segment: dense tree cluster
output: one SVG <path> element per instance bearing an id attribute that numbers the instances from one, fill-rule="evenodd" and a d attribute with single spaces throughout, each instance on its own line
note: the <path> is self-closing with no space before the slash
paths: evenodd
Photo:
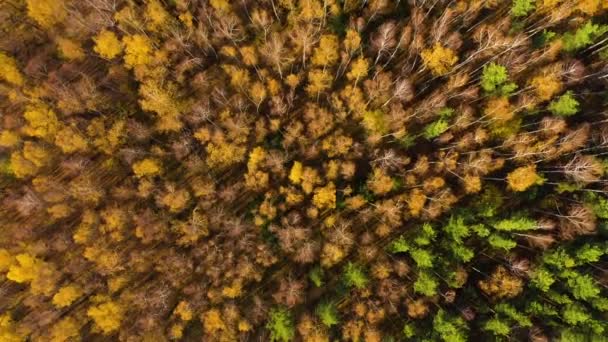
<path id="1" fill-rule="evenodd" d="M 608 334 L 608 5 L 605 0 L 89 0 L 0 0 L 0 341 L 369 341 L 602 341 Z"/>

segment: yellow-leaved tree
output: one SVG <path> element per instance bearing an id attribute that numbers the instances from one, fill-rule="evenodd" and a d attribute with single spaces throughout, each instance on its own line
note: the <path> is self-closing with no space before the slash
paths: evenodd
<path id="1" fill-rule="evenodd" d="M 24 83 L 24 79 L 14 59 L 1 51 L 0 52 L 0 79 L 17 86 L 20 86 Z"/>
<path id="2" fill-rule="evenodd" d="M 56 41 L 58 49 L 62 58 L 69 60 L 80 60 L 85 57 L 85 53 L 79 43 L 73 40 L 68 38 L 64 38 L 60 37 Z"/>
<path id="3" fill-rule="evenodd" d="M 68 285 L 61 288 L 53 297 L 52 301 L 55 306 L 59 308 L 65 307 L 70 305 L 77 299 L 82 296 L 83 292 L 79 286 L 75 285 Z"/>
<path id="4" fill-rule="evenodd" d="M 313 197 L 313 203 L 317 208 L 322 209 L 334 209 L 336 206 L 336 191 L 334 183 L 332 181 L 324 187 L 315 189 Z"/>
<path id="5" fill-rule="evenodd" d="M 76 320 L 71 317 L 67 317 L 57 322 L 51 329 L 50 334 L 50 338 L 51 342 L 59 342 L 78 341 L 80 336 L 80 326 Z"/>
<path id="6" fill-rule="evenodd" d="M 21 342 L 25 341 L 25 337 L 18 333 L 17 328 L 15 325 L 13 320 L 8 312 L 0 315 L 0 340 L 4 342 Z"/>
<path id="7" fill-rule="evenodd" d="M 314 51 L 312 58 L 312 63 L 317 66 L 332 66 L 338 61 L 339 57 L 339 49 L 338 40 L 337 36 L 330 34 L 321 36 L 319 45 Z"/>
<path id="8" fill-rule="evenodd" d="M 28 106 L 23 115 L 27 122 L 27 124 L 23 129 L 24 133 L 28 135 L 38 137 L 49 140 L 53 139 L 60 125 L 59 121 L 54 111 L 44 104 L 40 104 L 38 105 Z"/>
<path id="9" fill-rule="evenodd" d="M 149 30 L 158 32 L 167 27 L 167 23 L 171 17 L 167 12 L 162 5 L 160 1 L 156 0 L 148 0 L 145 10 L 145 16 L 147 20 L 146 26 Z"/>
<path id="10" fill-rule="evenodd" d="M 183 125 L 179 118 L 185 105 L 177 99 L 177 88 L 175 84 L 169 83 L 164 85 L 159 82 L 152 80 L 148 80 L 142 83 L 139 90 L 141 97 L 139 101 L 141 108 L 148 111 L 155 112 L 158 116 L 157 129 L 161 131 L 177 131 L 181 129 Z"/>
<path id="11" fill-rule="evenodd" d="M 119 329 L 126 310 L 125 310 L 124 306 L 117 302 L 113 301 L 108 298 L 101 298 L 97 304 L 90 307 L 87 311 L 87 316 L 94 320 L 97 329 L 107 335 Z"/>
<path id="12" fill-rule="evenodd" d="M 75 127 L 71 126 L 65 126 L 58 131 L 55 140 L 55 144 L 65 153 L 83 152 L 87 150 L 88 146 L 87 140 L 79 132 Z"/>
<path id="13" fill-rule="evenodd" d="M 432 48 L 423 50 L 421 54 L 425 67 L 429 68 L 434 76 L 441 76 L 446 74 L 451 71 L 452 67 L 455 65 L 458 60 L 458 58 L 454 51 L 448 48 L 443 47 L 441 44 L 437 43 Z"/>
<path id="14" fill-rule="evenodd" d="M 138 34 L 127 36 L 123 37 L 123 43 L 125 47 L 125 54 L 124 59 L 125 63 L 128 68 L 132 68 L 134 67 L 148 64 L 152 62 L 152 56 L 153 48 L 152 43 L 149 38 L 144 35 Z"/>
<path id="15" fill-rule="evenodd" d="M 133 166 L 133 171 L 137 177 L 155 176 L 160 174 L 162 170 L 160 163 L 156 159 L 147 158 L 137 162 Z"/>
<path id="16" fill-rule="evenodd" d="M 28 16 L 35 20 L 38 24 L 44 28 L 49 28 L 57 23 L 64 21 L 67 17 L 66 2 L 63 0 L 27 0 L 27 6 Z"/>
<path id="17" fill-rule="evenodd" d="M 103 30 L 95 37 L 93 39 L 95 43 L 94 50 L 97 53 L 103 58 L 112 59 L 121 53 L 123 48 L 122 42 L 118 39 L 114 32 L 106 30 Z"/>
<path id="18" fill-rule="evenodd" d="M 41 267 L 43 267 L 43 262 L 34 256 L 29 254 L 23 253 L 19 254 L 15 257 L 16 262 L 15 262 L 9 267 L 9 271 L 7 274 L 7 278 L 18 283 L 27 283 L 37 278 L 40 272 Z"/>
<path id="19" fill-rule="evenodd" d="M 537 174 L 536 169 L 536 165 L 531 165 L 520 167 L 511 172 L 507 176 L 507 181 L 510 189 L 517 192 L 524 191 L 533 185 L 542 184 L 545 180 Z"/>

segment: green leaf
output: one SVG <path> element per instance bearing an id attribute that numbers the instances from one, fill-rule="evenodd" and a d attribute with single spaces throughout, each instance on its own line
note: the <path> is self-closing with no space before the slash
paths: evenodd
<path id="1" fill-rule="evenodd" d="M 579 103 L 574 97 L 572 91 L 567 91 L 564 95 L 560 96 L 557 100 L 553 100 L 549 105 L 548 108 L 554 115 L 568 117 L 577 114 L 579 110 Z"/>
<path id="2" fill-rule="evenodd" d="M 400 236 L 400 237 L 394 240 L 389 244 L 388 249 L 389 252 L 394 254 L 399 253 L 401 253 L 409 251 L 410 247 L 409 243 L 406 241 L 404 236 Z"/>
<path id="3" fill-rule="evenodd" d="M 475 224 L 477 225 L 472 225 L 471 228 L 479 237 L 486 237 L 490 235 L 490 230 L 483 224 Z"/>
<path id="4" fill-rule="evenodd" d="M 404 148 L 409 148 L 415 145 L 415 141 L 417 137 L 416 135 L 406 135 L 404 136 L 398 140 L 399 144 Z"/>
<path id="5" fill-rule="evenodd" d="M 485 65 L 482 72 L 481 81 L 481 86 L 484 91 L 488 93 L 496 93 L 500 88 L 508 79 L 508 75 L 506 67 L 492 62 Z"/>
<path id="6" fill-rule="evenodd" d="M 589 46 L 593 44 L 595 40 L 601 36 L 608 31 L 608 25 L 601 25 L 595 24 L 590 21 L 589 20 L 586 24 L 579 28 L 573 33 L 569 32 L 564 34 L 562 38 L 563 45 L 563 49 L 568 52 L 572 52 Z"/>
<path id="7" fill-rule="evenodd" d="M 467 332 L 468 328 L 464 320 L 460 317 L 453 317 L 447 315 L 444 310 L 440 309 L 434 318 L 433 323 L 433 327 L 434 331 L 438 334 L 443 341 L 448 342 L 464 342 L 468 341 L 468 336 Z"/>
<path id="8" fill-rule="evenodd" d="M 597 217 L 604 219 L 608 219 L 608 198 L 602 195 L 598 195 L 596 192 L 587 191 L 585 194 L 585 200 L 586 204 L 590 205 L 593 211 Z"/>
<path id="9" fill-rule="evenodd" d="M 608 312 L 608 298 L 595 298 L 591 303 L 593 307 L 600 311 L 604 312 Z"/>
<path id="10" fill-rule="evenodd" d="M 555 291 L 551 290 L 546 293 L 547 297 L 548 298 L 552 301 L 558 304 L 572 304 L 574 301 L 566 294 L 559 293 Z"/>
<path id="11" fill-rule="evenodd" d="M 573 267 L 576 265 L 575 259 L 571 257 L 565 249 L 561 247 L 549 252 L 546 252 L 543 256 L 543 262 L 549 265 L 555 266 L 556 268 L 560 269 L 564 267 L 568 268 Z"/>
<path id="12" fill-rule="evenodd" d="M 535 8 L 534 0 L 514 0 L 512 4 L 511 11 L 511 15 L 514 17 L 522 17 L 527 16 L 530 12 L 534 10 Z"/>
<path id="13" fill-rule="evenodd" d="M 469 237 L 470 233 L 469 227 L 464 223 L 463 217 L 459 216 L 451 216 L 447 225 L 443 229 L 455 242 L 461 243 L 463 238 Z"/>
<path id="14" fill-rule="evenodd" d="M 325 326 L 330 327 L 339 323 L 339 314 L 337 308 L 333 302 L 323 302 L 318 305 L 315 311 L 316 315 L 318 316 L 320 320 Z"/>
<path id="15" fill-rule="evenodd" d="M 449 129 L 449 124 L 446 120 L 442 118 L 425 126 L 424 130 L 422 135 L 428 140 L 434 139 Z"/>
<path id="16" fill-rule="evenodd" d="M 440 110 L 439 109 L 438 115 L 442 118 L 447 118 L 445 119 L 452 117 L 455 112 L 454 109 L 453 109 L 449 107 L 445 107 Z"/>
<path id="17" fill-rule="evenodd" d="M 365 288 L 369 282 L 369 280 L 364 270 L 360 265 L 349 262 L 345 267 L 343 272 L 343 276 L 344 282 L 348 287 L 354 287 L 358 289 Z"/>
<path id="18" fill-rule="evenodd" d="M 412 249 L 410 252 L 411 257 L 413 258 L 416 264 L 419 268 L 431 268 L 433 265 L 434 258 L 430 253 L 430 252 L 424 249 Z"/>
<path id="19" fill-rule="evenodd" d="M 545 302 L 542 303 L 537 301 L 531 301 L 526 309 L 526 312 L 537 316 L 558 316 L 558 313 L 553 306 Z"/>
<path id="20" fill-rule="evenodd" d="M 320 266 L 317 266 L 310 270 L 309 277 L 310 279 L 316 287 L 321 287 L 323 284 L 324 271 L 323 270 Z"/>
<path id="21" fill-rule="evenodd" d="M 409 339 L 410 338 L 414 337 L 416 334 L 416 332 L 414 324 L 410 323 L 406 323 L 402 331 L 404 337 Z"/>
<path id="22" fill-rule="evenodd" d="M 534 43 L 536 47 L 540 47 L 544 46 L 549 42 L 555 38 L 557 34 L 555 32 L 548 30 L 544 30 L 541 34 L 537 36 Z"/>
<path id="23" fill-rule="evenodd" d="M 269 316 L 269 321 L 267 322 L 266 327 L 270 332 L 270 341 L 276 341 L 287 342 L 293 340 L 295 334 L 295 330 L 293 324 L 293 320 L 290 312 L 283 308 L 275 308 L 271 310 Z"/>
<path id="24" fill-rule="evenodd" d="M 606 252 L 604 247 L 603 249 L 600 245 L 594 244 L 585 244 L 577 250 L 574 254 L 578 264 L 582 264 L 599 261 L 601 256 L 603 256 Z"/>
<path id="25" fill-rule="evenodd" d="M 380 110 L 373 111 L 366 111 L 363 115 L 363 126 L 367 129 L 369 133 L 374 134 L 378 134 L 383 135 L 387 133 L 389 128 L 385 118 L 385 114 Z"/>
<path id="26" fill-rule="evenodd" d="M 598 297 L 601 291 L 592 277 L 588 275 L 583 275 L 577 273 L 576 272 L 574 276 L 567 280 L 567 284 L 575 298 L 584 300 L 588 301 L 594 299 Z"/>
<path id="27" fill-rule="evenodd" d="M 485 323 L 483 327 L 484 330 L 492 332 L 495 336 L 508 336 L 510 331 L 510 326 L 506 323 L 496 318 L 492 318 Z"/>
<path id="28" fill-rule="evenodd" d="M 575 303 L 567 306 L 562 310 L 562 316 L 565 322 L 572 325 L 577 325 L 588 321 L 592 318 L 587 312 L 589 311 L 579 303 Z"/>
<path id="29" fill-rule="evenodd" d="M 438 283 L 434 276 L 426 272 L 420 272 L 414 285 L 414 292 L 422 294 L 426 296 L 431 296 L 435 295 L 437 291 Z"/>
<path id="30" fill-rule="evenodd" d="M 556 188 L 556 192 L 560 194 L 562 193 L 573 192 L 583 189 L 581 184 L 571 183 L 561 182 L 557 184 Z"/>
<path id="31" fill-rule="evenodd" d="M 469 262 L 474 256 L 475 255 L 473 249 L 467 247 L 463 245 L 457 244 L 451 244 L 451 249 L 454 254 L 456 258 L 463 262 Z"/>
<path id="32" fill-rule="evenodd" d="M 499 220 L 492 225 L 495 229 L 503 231 L 524 231 L 537 228 L 536 221 L 527 217 L 523 216 L 515 216 L 508 219 Z"/>
<path id="33" fill-rule="evenodd" d="M 531 280 L 531 284 L 539 289 L 544 292 L 547 292 L 552 284 L 555 282 L 555 278 L 554 278 L 552 273 L 546 269 L 540 268 L 535 272 L 533 277 Z"/>
<path id="34" fill-rule="evenodd" d="M 506 303 L 502 303 L 495 306 L 494 310 L 501 313 L 505 315 L 516 322 L 522 327 L 531 327 L 532 323 L 530 319 L 527 315 L 520 312 L 511 305 Z"/>
<path id="35" fill-rule="evenodd" d="M 495 248 L 499 248 L 508 251 L 517 246 L 517 244 L 514 240 L 507 238 L 505 238 L 498 234 L 492 234 L 488 239 L 489 244 Z"/>
<path id="36" fill-rule="evenodd" d="M 474 203 L 474 209 L 475 207 L 478 215 L 484 217 L 494 217 L 503 203 L 503 197 L 501 191 L 495 186 L 490 184 L 486 186 L 481 195 Z"/>
<path id="37" fill-rule="evenodd" d="M 430 244 L 434 239 L 436 235 L 436 233 L 433 228 L 431 224 L 427 222 L 425 222 L 422 226 L 421 231 L 417 237 L 414 240 L 415 243 L 420 246 L 425 246 Z"/>

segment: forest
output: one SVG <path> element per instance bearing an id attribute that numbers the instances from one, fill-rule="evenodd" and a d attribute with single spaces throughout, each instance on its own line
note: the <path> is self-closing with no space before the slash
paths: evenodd
<path id="1" fill-rule="evenodd" d="M 192 341 L 329 342 L 464 342 L 469 341 L 608 342 L 608 0 L 1 0 L 0 5 L 0 342 Z"/>

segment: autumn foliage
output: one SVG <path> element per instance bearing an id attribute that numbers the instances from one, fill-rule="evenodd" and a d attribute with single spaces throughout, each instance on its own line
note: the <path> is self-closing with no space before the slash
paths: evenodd
<path id="1" fill-rule="evenodd" d="M 35 341 L 366 341 L 603 341 L 608 334 L 608 96 L 608 3 L 598 0 L 389 1 L 385 0 L 0 0 L 0 342 Z"/>

